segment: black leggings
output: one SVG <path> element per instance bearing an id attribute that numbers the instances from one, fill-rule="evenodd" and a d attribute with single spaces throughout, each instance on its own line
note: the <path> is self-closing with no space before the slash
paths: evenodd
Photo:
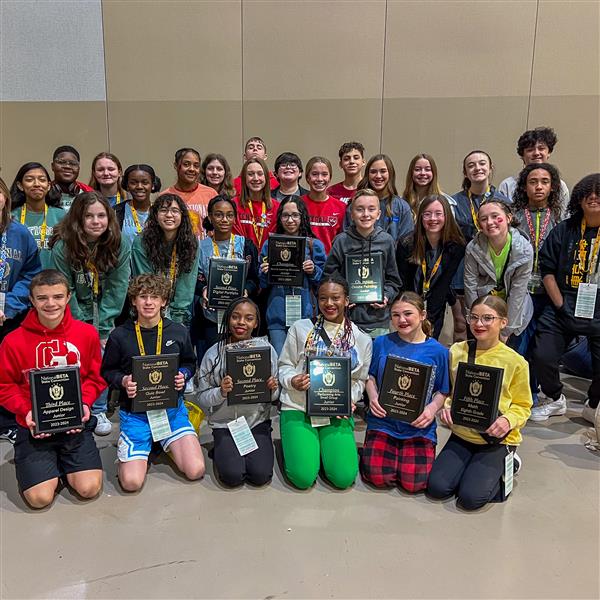
<path id="1" fill-rule="evenodd" d="M 274 450 L 271 435 L 271 421 L 268 420 L 257 425 L 251 430 L 259 448 L 244 456 L 241 457 L 230 432 L 227 428 L 213 428 L 214 447 L 213 456 L 213 463 L 219 479 L 224 486 L 231 487 L 241 486 L 245 482 L 259 486 L 265 485 L 272 479 L 274 462 Z"/>
<path id="2" fill-rule="evenodd" d="M 503 491 L 502 478 L 504 471 L 504 463 L 506 455 L 515 447 L 502 444 L 493 445 L 487 444 L 481 445 L 468 442 L 452 434 L 448 441 L 434 462 L 428 481 L 427 493 L 434 498 L 441 499 L 456 495 L 459 503 L 465 510 L 477 510 L 489 502 L 499 502 L 505 499 Z"/>

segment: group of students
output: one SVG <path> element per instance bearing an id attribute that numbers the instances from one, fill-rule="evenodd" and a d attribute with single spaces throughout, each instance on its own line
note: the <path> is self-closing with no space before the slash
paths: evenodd
<path id="1" fill-rule="evenodd" d="M 382 153 L 365 162 L 361 143 L 345 143 L 338 153 L 345 180 L 331 187 L 332 165 L 325 157 L 311 157 L 306 166 L 307 191 L 299 184 L 304 169 L 300 157 L 287 151 L 276 159 L 274 175 L 267 170 L 265 142 L 255 137 L 246 142 L 242 172 L 234 181 L 225 157 L 210 153 L 203 161 L 196 150 L 184 147 L 175 154 L 176 183 L 151 201 L 162 185 L 151 166 L 139 163 L 123 170 L 116 156 L 104 152 L 94 159 L 89 187 L 78 181 L 80 156 L 72 146 L 59 147 L 52 158 L 53 181 L 41 163 L 28 163 L 20 169 L 10 190 L 0 179 L 0 301 L 0 364 L 12 366 L 0 374 L 0 426 L 9 427 L 16 414 L 16 461 L 19 486 L 32 507 L 51 503 L 60 475 L 85 498 L 97 494 L 102 481 L 93 434 L 109 434 L 106 383 L 119 394 L 119 480 L 126 491 L 142 487 L 153 440 L 147 414 L 130 411 L 137 384 L 131 380 L 131 356 L 162 351 L 162 340 L 180 355 L 180 370 L 173 385 L 182 393 L 178 408 L 167 411 L 169 428 L 161 444 L 188 479 L 202 478 L 205 462 L 182 397 L 186 388 L 206 413 L 215 438 L 212 456 L 218 477 L 225 485 L 266 484 L 272 476 L 271 404 L 232 408 L 225 402 L 233 383 L 225 371 L 225 351 L 228 344 L 270 345 L 272 401 L 281 403 L 280 426 L 286 476 L 302 490 L 314 484 L 320 468 L 335 487 L 350 487 L 358 473 L 375 486 L 400 485 L 411 493 L 427 489 L 434 498 L 455 494 L 466 509 L 505 498 L 501 469 L 521 440 L 520 430 L 528 418 L 539 421 L 567 411 L 558 366 L 572 339 L 587 337 L 593 373 L 583 416 L 592 421 L 600 398 L 600 308 L 597 298 L 600 209 L 600 173 L 586 176 L 569 195 L 555 167 L 547 162 L 557 140 L 551 128 L 525 131 L 517 145 L 525 169 L 496 189 L 491 184 L 493 165 L 488 153 L 475 149 L 463 159 L 463 189 L 452 197 L 441 191 L 434 159 L 422 153 L 411 161 L 402 198 L 397 192 L 393 162 Z M 87 421 L 84 429 L 41 439 L 33 436 L 26 369 L 79 363 Z M 351 417 L 317 422 L 306 415 L 306 357 L 323 354 L 351 357 L 353 406 L 365 396 L 368 405 L 367 434 L 359 462 Z M 498 418 L 485 434 L 452 425 L 449 407 L 452 381 L 459 361 L 468 358 L 505 369 Z M 410 426 L 390 418 L 378 402 L 378 389 L 389 354 L 435 365 L 435 382 L 425 410 Z M 269 284 L 268 246 L 270 233 L 306 237 L 303 286 L 296 288 Z M 210 262 L 213 257 L 234 258 L 248 263 L 244 294 L 223 312 L 208 308 L 207 287 Z M 345 257 L 382 255 L 383 301 L 351 305 Z M 449 351 L 438 343 L 447 304 L 453 307 L 456 341 Z M 245 456 L 238 450 L 233 430 L 241 421 L 257 447 Z M 454 431 L 435 461 L 436 414 Z M 292 320 L 290 296 L 301 297 Z"/>

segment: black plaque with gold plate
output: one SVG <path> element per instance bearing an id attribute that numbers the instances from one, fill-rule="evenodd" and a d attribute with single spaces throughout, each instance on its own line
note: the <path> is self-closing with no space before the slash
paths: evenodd
<path id="1" fill-rule="evenodd" d="M 231 259 L 212 257 L 209 264 L 209 270 L 207 288 L 208 307 L 221 310 L 227 309 L 231 302 L 243 296 L 245 286 L 247 271 L 247 264 L 245 260 L 237 259 Z"/>
<path id="2" fill-rule="evenodd" d="M 132 379 L 137 385 L 137 391 L 135 397 L 131 399 L 131 410 L 136 413 L 162 409 L 174 408 L 178 407 L 179 393 L 175 388 L 175 377 L 178 373 L 179 361 L 179 354 L 162 354 L 158 355 L 132 356 Z"/>
<path id="3" fill-rule="evenodd" d="M 268 278 L 269 285 L 281 285 L 293 287 L 302 287 L 304 282 L 304 272 L 302 268 L 305 257 L 305 250 L 306 238 L 299 236 L 291 236 L 271 234 L 268 241 L 268 261 L 269 265 Z"/>
<path id="4" fill-rule="evenodd" d="M 233 390 L 228 394 L 227 401 L 229 406 L 271 402 L 271 391 L 267 386 L 267 381 L 271 376 L 271 347 L 251 347 L 249 348 L 226 348 L 226 373 L 233 379 Z"/>
<path id="5" fill-rule="evenodd" d="M 372 253 L 363 255 L 346 255 L 345 260 L 345 270 L 350 292 L 349 299 L 351 304 L 372 303 L 382 303 L 384 299 L 383 262 L 383 257 L 382 253 Z"/>
<path id="6" fill-rule="evenodd" d="M 83 413 L 79 367 L 75 366 L 70 367 L 34 369 L 29 372 L 29 378 L 32 407 L 32 418 L 36 425 L 35 430 L 36 434 L 44 433 L 49 434 L 62 432 L 83 427 L 82 419 Z"/>
<path id="7" fill-rule="evenodd" d="M 310 379 L 310 386 L 307 392 L 307 416 L 351 416 L 351 366 L 349 357 L 331 356 L 317 356 L 307 358 L 307 369 Z"/>

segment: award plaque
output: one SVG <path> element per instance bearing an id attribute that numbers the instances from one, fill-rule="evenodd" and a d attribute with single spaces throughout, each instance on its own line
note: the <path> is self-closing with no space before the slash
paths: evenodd
<path id="1" fill-rule="evenodd" d="M 226 374 L 232 377 L 234 386 L 227 399 L 229 405 L 238 405 L 264 403 L 271 403 L 271 391 L 267 386 L 267 381 L 271 376 L 271 347 L 254 347 L 241 349 L 226 349 Z"/>
<path id="2" fill-rule="evenodd" d="M 307 392 L 307 416 L 351 416 L 351 370 L 349 357 L 327 356 L 320 356 L 307 359 L 307 370 L 310 377 L 310 386 Z"/>
<path id="3" fill-rule="evenodd" d="M 79 367 L 71 366 L 72 367 L 34 369 L 29 372 L 32 408 L 32 417 L 35 423 L 35 433 L 54 433 L 83 428 L 82 418 L 83 414 Z"/>
<path id="4" fill-rule="evenodd" d="M 394 419 L 408 423 L 412 423 L 423 411 L 432 387 L 434 369 L 431 365 L 388 355 L 385 366 L 379 397 L 379 403 L 386 411 L 388 416 Z"/>
<path id="5" fill-rule="evenodd" d="M 471 428 L 483 433 L 498 418 L 498 408 L 504 369 L 477 364 L 463 362 L 459 362 L 455 380 L 451 408 L 451 415 L 454 424 Z"/>
<path id="6" fill-rule="evenodd" d="M 179 354 L 161 354 L 155 355 L 136 356 L 132 357 L 132 379 L 137 385 L 137 392 L 135 397 L 131 399 L 131 412 L 145 412 L 151 410 L 174 408 L 178 406 L 179 393 L 175 388 L 174 379 L 178 372 L 179 360 Z"/>
<path id="7" fill-rule="evenodd" d="M 268 277 L 269 284 L 274 285 L 281 285 L 293 287 L 302 287 L 304 280 L 304 273 L 302 267 L 305 257 L 305 250 L 306 238 L 297 236 L 290 236 L 271 234 L 268 241 L 268 262 L 269 266 Z"/>
<path id="8" fill-rule="evenodd" d="M 383 268 L 383 255 L 380 253 L 374 253 L 363 256 L 359 255 L 347 255 L 345 258 L 345 264 L 346 278 L 348 282 L 350 291 L 349 299 L 351 304 L 372 303 L 382 303 L 384 299 Z"/>
<path id="9" fill-rule="evenodd" d="M 208 308 L 221 309 L 227 309 L 231 302 L 243 296 L 247 270 L 247 264 L 245 260 L 212 257 L 210 260 L 207 291 L 208 303 Z"/>

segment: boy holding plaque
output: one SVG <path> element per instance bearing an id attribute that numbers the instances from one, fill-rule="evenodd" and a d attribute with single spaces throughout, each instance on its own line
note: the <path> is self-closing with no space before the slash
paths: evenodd
<path id="1" fill-rule="evenodd" d="M 20 327 L 8 335 L 0 346 L 0 406 L 16 415 L 18 426 L 15 447 L 15 462 L 17 479 L 25 500 L 33 508 L 42 508 L 52 503 L 59 484 L 59 478 L 65 477 L 69 485 L 83 498 L 93 498 L 99 493 L 102 485 L 102 464 L 93 436 L 96 417 L 90 417 L 90 408 L 106 386 L 100 375 L 100 346 L 98 334 L 93 326 L 74 319 L 69 308 L 70 293 L 68 280 L 56 270 L 44 270 L 31 280 L 30 299 L 33 306 Z M 36 425 L 32 417 L 32 400 L 28 374 L 33 369 L 70 367 L 78 365 L 83 407 L 83 428 L 75 428 L 62 433 L 35 433 Z"/>
<path id="2" fill-rule="evenodd" d="M 200 479 L 204 474 L 204 461 L 196 433 L 188 418 L 188 412 L 183 402 L 183 390 L 187 381 L 194 375 L 196 368 L 195 356 L 187 328 L 163 316 L 171 291 L 170 281 L 159 275 L 147 274 L 135 277 L 129 286 L 128 295 L 135 317 L 113 331 L 108 340 L 102 363 L 102 375 L 112 389 L 119 390 L 120 418 L 120 433 L 117 452 L 119 481 L 123 489 L 128 492 L 138 491 L 143 486 L 146 476 L 149 456 L 153 441 L 159 442 L 163 449 L 169 451 L 178 469 L 190 480 Z M 134 401 L 138 392 L 138 383 L 132 377 L 132 357 L 148 355 L 148 360 L 163 355 L 179 355 L 179 366 L 172 382 L 165 382 L 178 392 L 177 407 L 135 412 Z M 163 378 L 158 366 L 154 380 L 159 384 Z M 150 372 L 149 381 L 153 384 L 153 376 Z"/>
<path id="3" fill-rule="evenodd" d="M 357 402 L 362 398 L 371 358 L 372 342 L 348 317 L 349 291 L 347 282 L 338 275 L 334 274 L 322 278 L 318 291 L 318 304 L 320 313 L 316 320 L 304 319 L 297 321 L 289 330 L 279 363 L 279 379 L 282 386 L 280 424 L 285 472 L 291 483 L 299 489 L 308 489 L 315 483 L 321 466 L 329 482 L 338 489 L 346 489 L 354 483 L 358 470 L 358 459 L 354 431 L 354 420 L 351 415 Z M 344 398 L 349 408 L 348 417 L 312 417 L 307 414 L 308 401 L 311 385 L 311 374 L 307 372 L 307 359 L 320 358 L 338 357 L 350 359 L 350 382 L 350 398 Z M 322 375 L 323 387 L 329 386 L 335 390 L 336 380 L 328 380 Z"/>
<path id="4" fill-rule="evenodd" d="M 425 490 L 434 459 L 437 441 L 435 416 L 444 403 L 449 391 L 448 362 L 448 350 L 431 337 L 433 327 L 427 318 L 422 298 L 413 292 L 405 292 L 391 304 L 391 319 L 395 332 L 376 338 L 373 345 L 373 354 L 366 389 L 369 399 L 369 413 L 367 419 L 367 429 L 361 461 L 361 473 L 364 480 L 377 487 L 392 487 L 398 485 L 407 492 L 414 493 Z M 412 362 L 391 364 L 396 358 L 407 359 Z M 419 366 L 432 365 L 431 371 Z"/>
<path id="5" fill-rule="evenodd" d="M 210 347 L 204 356 L 198 374 L 198 402 L 208 416 L 208 421 L 213 431 L 214 445 L 212 456 L 216 473 L 221 483 L 228 487 L 237 487 L 245 482 L 258 486 L 266 485 L 273 478 L 274 452 L 271 435 L 272 430 L 270 416 L 271 402 L 278 398 L 277 367 L 277 354 L 264 338 L 253 338 L 252 334 L 260 327 L 259 309 L 253 301 L 243 298 L 234 301 L 225 312 L 217 343 Z M 238 403 L 233 399 L 234 381 L 243 378 L 252 383 L 256 373 L 266 366 L 250 363 L 242 369 L 242 373 L 228 373 L 227 346 L 231 344 L 248 348 L 268 348 L 271 361 L 266 370 L 271 376 L 258 382 L 272 392 L 267 402 Z"/>
<path id="6" fill-rule="evenodd" d="M 376 224 L 381 214 L 379 198 L 374 190 L 364 189 L 357 192 L 350 206 L 353 223 L 348 229 L 336 237 L 324 268 L 325 274 L 338 273 L 349 282 L 350 319 L 373 338 L 389 332 L 389 302 L 397 296 L 402 284 L 398 272 L 395 256 L 395 242 L 391 235 Z"/>
<path id="7" fill-rule="evenodd" d="M 487 295 L 476 299 L 466 317 L 476 342 L 470 354 L 469 347 L 473 342 L 458 342 L 450 348 L 450 371 L 453 387 L 463 389 L 467 387 L 469 396 L 477 400 L 466 407 L 475 409 L 474 415 L 489 412 L 485 416 L 492 424 L 483 432 L 470 427 L 454 425 L 451 412 L 452 400 L 448 398 L 440 414 L 442 422 L 452 428 L 452 435 L 436 459 L 431 470 L 427 490 L 430 496 L 441 499 L 456 495 L 459 505 L 466 510 L 476 510 L 488 503 L 504 501 L 511 490 L 513 471 L 518 471 L 520 460 L 515 451 L 522 439 L 520 431 L 529 417 L 532 401 L 529 386 L 529 375 L 527 361 L 501 341 L 501 333 L 508 323 L 508 310 L 506 302 L 497 296 Z M 503 370 L 499 390 L 490 388 L 484 378 L 459 381 L 456 376 L 462 362 L 475 368 L 479 365 Z M 490 412 L 497 398 L 497 412 Z M 500 395 L 496 398 L 492 397 L 495 393 Z M 461 398 L 461 404 L 467 404 Z"/>

